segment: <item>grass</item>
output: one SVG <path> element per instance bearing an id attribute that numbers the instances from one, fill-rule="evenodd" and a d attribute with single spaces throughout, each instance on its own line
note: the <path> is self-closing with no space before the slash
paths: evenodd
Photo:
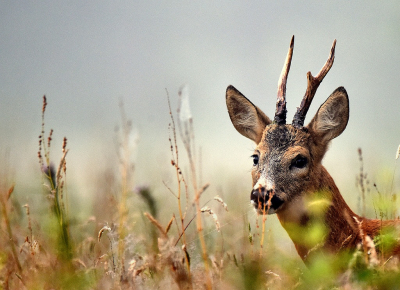
<path id="1" fill-rule="evenodd" d="M 245 211 L 238 209 L 235 198 L 222 198 L 206 183 L 202 183 L 201 168 L 201 150 L 195 145 L 193 120 L 187 107 L 179 107 L 176 117 L 169 103 L 170 122 L 169 126 L 171 159 L 171 175 L 175 177 L 174 182 L 165 183 L 164 196 L 156 196 L 150 186 L 135 187 L 134 171 L 138 170 L 132 160 L 137 141 L 121 101 L 121 124 L 116 136 L 116 147 L 119 160 L 118 170 L 107 170 L 100 179 L 98 196 L 94 202 L 93 215 L 87 220 L 79 220 L 69 208 L 67 155 L 68 151 L 66 137 L 59 153 L 59 160 L 54 161 L 51 154 L 53 130 L 46 132 L 45 119 L 47 100 L 44 96 L 42 110 L 42 126 L 39 138 L 38 167 L 42 174 L 41 202 L 22 205 L 15 193 L 18 184 L 13 184 L 6 153 L 1 166 L 0 195 L 1 216 L 0 221 L 0 289 L 244 289 L 396 289 L 400 283 L 400 273 L 397 259 L 393 257 L 386 260 L 376 254 L 375 247 L 388 248 L 399 239 L 391 231 L 373 241 L 367 237 L 355 253 L 334 256 L 327 254 L 314 256 L 307 269 L 298 256 L 280 245 L 268 224 L 267 215 L 256 215 L 249 206 Z M 393 181 L 396 177 L 394 169 L 390 192 L 383 193 L 378 190 L 372 190 L 363 163 L 362 153 L 359 149 L 360 170 L 356 180 L 360 193 L 359 209 L 364 216 L 367 211 L 366 197 L 373 196 L 375 216 L 382 220 L 395 217 L 397 210 L 395 206 L 396 196 Z M 314 227 L 310 227 L 310 243 L 318 244 L 327 230 L 317 221 Z M 161 211 L 165 199 L 174 200 L 175 205 Z M 325 203 L 314 201 L 317 216 Z M 184 87 L 180 92 L 180 100 L 185 100 L 187 92 Z M 242 194 L 238 189 L 232 189 L 231 196 Z"/>

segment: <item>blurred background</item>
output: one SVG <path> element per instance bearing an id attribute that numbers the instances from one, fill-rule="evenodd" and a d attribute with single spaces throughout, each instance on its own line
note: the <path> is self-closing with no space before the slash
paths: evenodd
<path id="1" fill-rule="evenodd" d="M 278 79 L 287 53 L 291 36 L 295 34 L 295 49 L 287 87 L 288 123 L 306 90 L 306 72 L 311 71 L 315 76 L 327 59 L 333 40 L 337 39 L 335 64 L 319 88 L 306 120 L 306 124 L 331 92 L 339 86 L 345 86 L 350 98 L 350 121 L 344 133 L 334 141 L 323 162 L 335 180 L 347 201 L 358 195 L 355 178 L 359 172 L 358 147 L 363 149 L 364 165 L 371 183 L 381 180 L 380 191 L 390 190 L 392 178 L 395 174 L 394 189 L 399 187 L 399 174 L 394 172 L 396 151 L 400 142 L 399 126 L 400 56 L 400 6 L 397 0 L 385 1 L 193 1 L 3 1 L 0 6 L 0 131 L 2 160 L 7 154 L 17 191 L 22 192 L 27 200 L 33 198 L 23 188 L 40 187 L 40 172 L 37 155 L 41 121 L 42 96 L 47 95 L 46 130 L 54 129 L 51 155 L 56 162 L 60 159 L 62 139 L 67 136 L 69 152 L 67 158 L 69 193 L 80 198 L 72 201 L 79 209 L 82 200 L 90 201 L 96 195 L 103 172 L 118 165 L 115 142 L 115 131 L 121 120 L 119 101 L 123 101 L 127 118 L 131 120 L 136 136 L 134 185 L 139 186 L 148 185 L 167 203 L 170 197 L 163 184 L 173 178 L 174 170 L 170 164 L 168 91 L 174 114 L 178 105 L 178 90 L 185 83 L 189 90 L 189 101 L 194 124 L 196 146 L 201 148 L 201 171 L 203 183 L 210 182 L 210 193 L 232 198 L 246 210 L 251 211 L 248 200 L 251 185 L 250 174 L 254 144 L 236 132 L 230 121 L 225 104 L 225 89 L 231 83 L 270 117 L 274 114 Z M 182 146 L 181 155 L 186 155 Z"/>

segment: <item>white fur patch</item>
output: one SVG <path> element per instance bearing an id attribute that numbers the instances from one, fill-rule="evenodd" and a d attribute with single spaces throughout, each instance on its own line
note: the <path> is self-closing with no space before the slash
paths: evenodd
<path id="1" fill-rule="evenodd" d="M 258 190 L 259 188 L 263 188 L 267 191 L 269 191 L 273 190 L 274 187 L 272 182 L 268 177 L 267 179 L 266 174 L 261 174 L 261 175 L 257 182 L 253 188 L 253 190 Z"/>
<path id="2" fill-rule="evenodd" d="M 244 113 L 238 114 L 236 118 L 235 119 L 235 123 L 237 126 L 249 128 L 250 127 L 254 127 L 255 123 L 256 125 L 256 120 L 254 114 L 249 113 L 251 112 L 248 112 Z"/>
<path id="3" fill-rule="evenodd" d="M 337 111 L 336 113 L 333 107 L 332 109 L 328 110 L 328 109 L 323 112 L 320 116 L 320 119 L 317 125 L 317 130 L 320 131 L 328 131 L 333 129 L 340 125 L 340 118 L 338 118 L 337 113 Z"/>

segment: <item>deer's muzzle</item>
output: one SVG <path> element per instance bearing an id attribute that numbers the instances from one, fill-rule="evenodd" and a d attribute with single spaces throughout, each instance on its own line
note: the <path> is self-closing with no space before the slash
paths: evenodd
<path id="1" fill-rule="evenodd" d="M 277 196 L 274 191 L 275 190 L 267 190 L 263 187 L 260 187 L 260 188 L 252 190 L 250 200 L 251 198 L 251 203 L 255 206 L 256 210 L 261 214 L 264 213 L 271 214 L 275 213 L 278 208 L 285 202 Z"/>

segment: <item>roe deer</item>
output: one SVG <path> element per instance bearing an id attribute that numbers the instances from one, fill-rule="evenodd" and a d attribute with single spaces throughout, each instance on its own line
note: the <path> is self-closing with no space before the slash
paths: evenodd
<path id="1" fill-rule="evenodd" d="M 251 202 L 260 214 L 277 214 L 278 219 L 292 240 L 299 255 L 306 264 L 310 253 L 323 251 L 335 254 L 344 251 L 351 251 L 356 249 L 357 244 L 363 244 L 365 250 L 366 237 L 373 239 L 385 229 L 395 230 L 400 225 L 399 220 L 385 220 L 369 219 L 356 215 L 349 207 L 344 200 L 330 175 L 321 163 L 330 141 L 341 134 L 346 127 L 349 117 L 349 104 L 347 92 L 343 87 L 337 88 L 322 105 L 308 125 L 304 126 L 305 116 L 318 87 L 333 65 L 336 41 L 334 41 L 327 61 L 315 78 L 309 71 L 307 74 L 307 87 L 306 92 L 291 124 L 286 124 L 286 84 L 294 47 L 294 35 L 291 40 L 289 51 L 279 81 L 275 115 L 272 121 L 262 111 L 231 85 L 226 89 L 226 102 L 230 118 L 237 131 L 257 144 L 253 157 L 252 179 L 253 187 L 250 196 Z M 304 234 L 316 218 L 324 225 L 326 230 L 322 240 L 308 242 Z M 322 195 L 325 206 L 324 211 L 318 217 L 313 209 L 311 199 Z M 394 238 L 394 245 L 384 253 L 386 258 L 400 253 L 400 243 Z"/>

